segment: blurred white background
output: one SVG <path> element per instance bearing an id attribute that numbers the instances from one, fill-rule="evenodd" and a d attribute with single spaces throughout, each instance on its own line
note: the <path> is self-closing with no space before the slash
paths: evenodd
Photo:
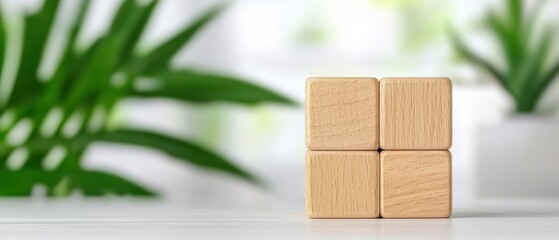
<path id="1" fill-rule="evenodd" d="M 207 146 L 211 146 L 256 174 L 267 183 L 267 187 L 263 189 L 229 176 L 202 170 L 172 161 L 166 156 L 143 149 L 96 145 L 87 153 L 86 164 L 91 169 L 109 169 L 120 172 L 158 191 L 166 200 L 197 204 L 219 204 L 225 206 L 247 206 L 290 205 L 303 209 L 305 204 L 304 183 L 304 82 L 310 76 L 449 76 L 454 81 L 454 134 L 453 157 L 454 205 L 456 209 L 471 207 L 482 199 L 477 188 L 477 133 L 480 126 L 497 123 L 507 117 L 513 108 L 511 99 L 484 73 L 458 60 L 448 40 L 447 28 L 455 26 L 478 51 L 497 51 L 484 33 L 479 31 L 477 20 L 481 18 L 487 8 L 496 4 L 481 0 L 463 1 L 407 0 L 394 1 L 382 0 L 241 0 L 234 2 L 231 8 L 209 27 L 184 51 L 174 60 L 173 64 L 191 66 L 239 75 L 276 90 L 298 101 L 301 105 L 295 108 L 269 105 L 248 108 L 225 104 L 187 105 L 162 100 L 150 101 L 131 100 L 123 103 L 121 121 L 131 125 L 160 130 L 173 135 L 191 136 Z M 164 39 L 217 1 L 179 0 L 164 0 L 156 11 L 155 18 L 142 40 L 147 47 Z M 94 1 L 94 11 L 89 14 L 87 31 L 81 36 L 86 44 L 102 33 L 120 1 Z M 39 0 L 3 1 L 3 5 L 14 13 L 33 10 Z M 548 112 L 555 110 L 559 103 L 559 88 L 556 83 L 545 97 L 540 107 Z M 559 7 L 559 2 L 554 2 L 545 10 L 549 14 Z"/>

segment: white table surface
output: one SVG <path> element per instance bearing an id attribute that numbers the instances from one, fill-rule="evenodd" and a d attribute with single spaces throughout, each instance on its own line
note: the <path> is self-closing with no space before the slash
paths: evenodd
<path id="1" fill-rule="evenodd" d="M 75 200 L 0 200 L 0 239 L 199 239 L 380 239 L 559 239 L 559 205 L 554 203 L 539 203 L 535 202 L 523 203 L 490 203 L 470 209 L 456 209 L 452 218 L 448 219 L 374 219 L 352 220 L 313 220 L 306 217 L 303 209 L 299 207 L 220 208 L 216 207 L 194 207 L 179 203 L 171 203 L 154 200 Z"/>

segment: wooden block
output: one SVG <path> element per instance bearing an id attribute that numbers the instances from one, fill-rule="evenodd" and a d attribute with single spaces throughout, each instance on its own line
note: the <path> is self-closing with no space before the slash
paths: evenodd
<path id="1" fill-rule="evenodd" d="M 451 172 L 451 153 L 448 151 L 382 151 L 380 155 L 380 186 L 381 196 L 380 213 L 383 218 L 445 218 L 450 216 L 452 207 Z"/>
<path id="2" fill-rule="evenodd" d="M 307 213 L 310 218 L 375 218 L 379 216 L 379 154 L 375 151 L 308 151 L 306 157 L 307 205 Z"/>
<path id="3" fill-rule="evenodd" d="M 380 82 L 380 148 L 391 150 L 405 150 L 450 149 L 452 142 L 452 105 L 451 101 L 452 89 L 451 81 L 447 78 L 383 78 Z"/>
<path id="4" fill-rule="evenodd" d="M 315 150 L 377 150 L 379 145 L 378 122 L 378 80 L 375 78 L 310 78 L 307 80 L 306 93 L 306 144 L 308 149 Z"/>

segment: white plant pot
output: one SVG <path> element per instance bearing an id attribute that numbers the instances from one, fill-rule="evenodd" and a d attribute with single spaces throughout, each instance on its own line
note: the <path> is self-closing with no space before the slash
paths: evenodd
<path id="1" fill-rule="evenodd" d="M 559 120 L 547 117 L 528 115 L 513 116 L 498 124 L 481 126 L 478 132 L 477 151 L 477 164 L 476 168 L 477 191 L 480 197 L 495 198 L 559 198 Z"/>

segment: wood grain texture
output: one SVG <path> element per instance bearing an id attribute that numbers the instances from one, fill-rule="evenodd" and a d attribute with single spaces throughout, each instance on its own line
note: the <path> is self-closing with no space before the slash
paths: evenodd
<path id="1" fill-rule="evenodd" d="M 439 149 L 450 149 L 452 142 L 452 86 L 451 81 L 447 78 L 383 78 L 380 82 L 380 148 L 391 150 L 416 150 Z"/>
<path id="2" fill-rule="evenodd" d="M 306 93 L 306 144 L 308 149 L 315 150 L 374 150 L 378 149 L 379 143 L 378 116 L 378 80 L 375 78 L 310 78 L 307 80 Z"/>
<path id="3" fill-rule="evenodd" d="M 382 151 L 380 155 L 380 190 L 381 194 L 380 213 L 383 218 L 445 218 L 450 216 L 452 211 L 452 188 L 451 165 L 451 153 L 448 151 Z"/>
<path id="4" fill-rule="evenodd" d="M 308 151 L 306 158 L 307 203 L 306 204 L 308 216 L 312 218 L 375 218 L 379 216 L 379 154 L 375 151 Z"/>

